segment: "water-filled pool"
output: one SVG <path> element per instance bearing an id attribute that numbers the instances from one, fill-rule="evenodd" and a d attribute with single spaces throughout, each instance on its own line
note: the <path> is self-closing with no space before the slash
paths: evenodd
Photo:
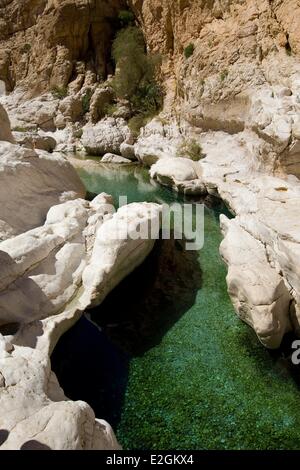
<path id="1" fill-rule="evenodd" d="M 282 351 L 270 353 L 261 346 L 252 330 L 237 318 L 227 293 L 225 278 L 226 269 L 218 253 L 221 237 L 218 218 L 225 208 L 220 204 L 213 208 L 205 208 L 205 241 L 203 250 L 187 253 L 178 241 L 160 242 L 145 263 L 114 290 L 99 308 L 92 312 L 92 317 L 101 327 L 101 333 L 84 318 L 62 337 L 53 355 L 53 366 L 66 393 L 71 399 L 82 399 L 89 402 L 98 416 L 111 422 L 124 449 L 300 449 L 300 396 L 297 381 L 298 369 L 292 368 Z M 138 166 L 126 167 L 101 165 L 77 170 L 90 193 L 108 192 L 117 199 L 119 195 L 127 195 L 129 201 L 178 202 L 182 199 L 167 189 L 151 183 L 146 170 Z"/>

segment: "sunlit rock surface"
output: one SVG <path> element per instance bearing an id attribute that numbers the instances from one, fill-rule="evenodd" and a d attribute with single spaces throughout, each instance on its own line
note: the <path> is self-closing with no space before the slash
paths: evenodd
<path id="1" fill-rule="evenodd" d="M 85 196 L 85 190 L 75 171 L 67 161 L 58 154 L 50 154 L 46 152 L 27 149 L 7 142 L 0 141 L 0 199 L 1 203 L 0 212 L 0 238 L 3 239 L 22 232 L 42 224 L 50 207 L 60 202 Z"/>
<path id="2" fill-rule="evenodd" d="M 88 154 L 97 156 L 109 153 L 116 154 L 120 154 L 120 148 L 122 143 L 132 143 L 132 135 L 125 121 L 121 119 L 108 118 L 95 125 L 86 125 L 83 130 L 83 134 L 81 140 L 83 146 Z"/>
<path id="3" fill-rule="evenodd" d="M 55 449 L 117 449 L 118 445 L 108 424 L 95 419 L 93 411 L 83 402 L 68 402 L 51 371 L 49 357 L 60 336 L 75 323 L 86 308 L 99 304 L 112 289 L 128 274 L 143 261 L 153 248 L 154 240 L 130 239 L 129 234 L 144 225 L 148 226 L 149 220 L 156 221 L 159 230 L 159 206 L 154 204 L 135 204 L 123 207 L 115 215 L 110 196 L 103 194 L 90 203 L 79 199 L 52 207 L 49 211 L 44 225 L 3 242 L 0 245 L 2 263 L 0 311 L 0 327 L 3 334 L 0 338 L 1 360 L 1 428 L 8 431 L 9 435 L 2 449 L 17 449 L 34 439 L 42 445 Z"/>
<path id="4" fill-rule="evenodd" d="M 155 240 L 130 236 L 148 228 L 148 223 L 154 223 L 158 235 L 160 206 L 155 204 L 140 203 L 124 207 L 115 213 L 112 198 L 104 193 L 98 196 L 91 202 L 84 200 L 85 190 L 71 164 L 59 155 L 25 148 L 2 140 L 0 144 L 0 197 L 1 203 L 0 218 L 1 222 L 0 261 L 1 265 L 0 284 L 0 405 L 1 449 L 118 449 L 119 445 L 109 424 L 95 417 L 93 410 L 84 402 L 71 402 L 64 394 L 51 370 L 50 355 L 61 335 L 77 321 L 85 310 L 92 305 L 98 305 L 115 286 L 144 260 L 153 248 Z M 11 136 L 7 115 L 3 112 L 1 116 L 5 134 L 0 137 L 10 140 Z"/>

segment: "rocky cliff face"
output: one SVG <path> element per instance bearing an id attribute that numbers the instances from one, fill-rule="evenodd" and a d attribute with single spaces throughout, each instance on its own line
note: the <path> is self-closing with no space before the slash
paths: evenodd
<path id="1" fill-rule="evenodd" d="M 300 50 L 300 6 L 296 0 L 248 0 L 244 1 L 222 0 L 127 0 L 64 0 L 59 2 L 54 0 L 25 0 L 21 2 L 14 0 L 1 0 L 0 6 L 0 78 L 9 92 L 19 85 L 27 90 L 27 97 L 40 94 L 55 87 L 64 88 L 69 84 L 69 90 L 76 92 L 105 79 L 114 70 L 111 61 L 111 42 L 116 30 L 118 12 L 129 4 L 143 30 L 148 49 L 159 53 L 163 56 L 162 75 L 166 93 L 164 109 L 169 116 L 186 125 L 195 127 L 203 131 L 219 130 L 234 134 L 249 128 L 267 144 L 260 161 L 267 163 L 268 171 L 282 171 L 300 176 L 300 125 L 299 121 L 300 99 L 300 67 L 297 60 Z M 190 57 L 185 57 L 185 48 L 190 45 Z"/>
<path id="2" fill-rule="evenodd" d="M 200 94 L 214 102 L 236 95 L 250 86 L 260 85 L 270 78 L 275 81 L 282 78 L 282 65 L 292 63 L 288 60 L 289 54 L 300 54 L 300 35 L 299 30 L 300 8 L 297 0 L 248 0 L 244 1 L 238 0 L 127 0 L 64 0 L 59 2 L 55 0 L 0 0 L 0 76 L 10 90 L 21 82 L 37 79 L 42 89 L 52 84 L 67 84 L 76 70 L 76 62 L 83 62 L 101 77 L 106 75 L 110 56 L 110 42 L 113 37 L 117 14 L 128 2 L 142 27 L 149 50 L 159 51 L 164 56 L 164 70 L 169 77 L 176 78 L 176 94 L 184 97 L 189 86 L 184 77 L 197 78 L 200 92 L 204 81 L 217 74 L 228 73 L 232 86 L 214 83 L 213 89 Z M 265 76 L 268 60 L 279 54 L 281 66 L 274 77 Z M 184 48 L 191 43 L 196 47 L 191 61 L 184 60 Z"/>
<path id="3" fill-rule="evenodd" d="M 264 0 L 260 1 L 205 0 L 150 1 L 130 0 L 129 2 L 143 29 L 149 49 L 160 52 L 164 58 L 163 72 L 165 76 L 167 97 L 165 101 L 165 107 L 190 124 L 198 127 L 205 131 L 220 130 L 234 134 L 247 128 L 252 130 L 268 143 L 275 144 L 275 148 L 266 150 L 270 171 L 278 169 L 300 176 L 300 156 L 297 143 L 299 122 L 297 116 L 299 112 L 300 90 L 298 57 L 300 52 L 300 7 L 298 1 L 278 0 L 272 1 Z M 185 49 L 190 43 L 193 47 L 190 58 L 185 57 Z M 274 149 L 277 156 L 271 154 Z"/>
<path id="4" fill-rule="evenodd" d="M 114 20 L 119 10 L 123 4 L 123 0 L 15 0 L 1 0 L 0 5 L 0 79 L 5 82 L 6 89 L 10 91 L 18 84 L 27 85 L 31 94 L 38 94 L 54 86 L 64 87 L 77 75 L 83 82 L 88 71 L 96 78 L 104 78 L 109 70 L 110 44 L 114 29 Z"/>
<path id="5" fill-rule="evenodd" d="M 283 66 L 291 65 L 292 61 L 287 58 L 293 54 L 298 55 L 300 51 L 300 36 L 299 31 L 300 7 L 297 1 L 241 0 L 164 0 L 160 1 L 146 0 L 128 0 L 143 29 L 149 48 L 163 54 L 168 75 L 176 78 L 176 96 L 190 98 L 194 93 L 196 101 L 201 99 L 216 102 L 235 96 L 253 86 L 258 86 L 268 81 L 275 83 L 284 79 Z M 191 60 L 185 60 L 184 48 L 192 43 L 195 49 Z M 218 79 L 209 87 L 205 82 L 213 78 Z M 271 58 L 274 70 L 268 72 Z M 191 89 L 191 80 L 195 86 Z M 186 81 L 187 76 L 190 80 Z"/>

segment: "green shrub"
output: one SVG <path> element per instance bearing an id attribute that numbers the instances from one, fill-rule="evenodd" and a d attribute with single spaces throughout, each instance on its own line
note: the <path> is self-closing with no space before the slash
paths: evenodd
<path id="1" fill-rule="evenodd" d="M 226 70 L 226 69 L 222 71 L 220 75 L 220 78 L 222 82 L 226 79 L 229 73 L 228 70 Z"/>
<path id="2" fill-rule="evenodd" d="M 123 28 L 134 24 L 134 22 L 135 18 L 133 13 L 131 11 L 127 10 L 123 10 L 119 12 L 118 18 L 121 28 Z"/>
<path id="3" fill-rule="evenodd" d="M 83 133 L 83 129 L 79 128 L 81 129 L 77 129 L 75 130 L 73 135 L 75 136 L 73 137 L 80 139 L 82 137 Z"/>
<path id="4" fill-rule="evenodd" d="M 112 51 L 114 60 L 116 64 L 116 74 L 111 84 L 115 91 L 117 98 L 129 100 L 134 114 L 141 114 L 157 112 L 162 107 L 162 93 L 160 87 L 156 81 L 156 73 L 161 62 L 160 56 L 147 54 L 144 39 L 141 31 L 136 26 L 130 26 L 118 32 L 114 41 Z"/>
<path id="5" fill-rule="evenodd" d="M 116 111 L 118 110 L 118 106 L 115 104 L 108 103 L 104 106 L 103 111 L 106 116 L 113 116 Z"/>
<path id="6" fill-rule="evenodd" d="M 28 132 L 29 129 L 27 127 L 15 126 L 17 127 L 13 127 L 12 130 L 14 132 Z"/>
<path id="7" fill-rule="evenodd" d="M 23 54 L 28 53 L 31 49 L 31 44 L 27 43 L 25 43 L 21 49 L 21 53 Z"/>
<path id="8" fill-rule="evenodd" d="M 87 90 L 87 91 L 83 97 L 82 98 L 82 106 L 83 112 L 84 114 L 89 112 L 90 110 L 90 104 L 92 96 L 92 94 L 93 94 L 91 90 Z"/>
<path id="9" fill-rule="evenodd" d="M 184 50 L 184 54 L 186 59 L 190 58 L 193 55 L 195 48 L 193 43 L 190 43 Z"/>
<path id="10" fill-rule="evenodd" d="M 191 159 L 193 161 L 197 161 L 201 160 L 205 156 L 203 153 L 201 145 L 194 139 L 187 140 L 186 138 L 178 148 L 176 153 L 177 157 L 182 157 Z"/>
<path id="11" fill-rule="evenodd" d="M 149 114 L 136 114 L 138 115 L 132 117 L 128 122 L 128 126 L 132 132 L 132 133 L 136 138 L 139 136 L 141 128 L 145 126 L 154 116 Z"/>
<path id="12" fill-rule="evenodd" d="M 135 94 L 132 96 L 131 103 L 135 112 L 144 113 L 151 113 L 155 114 L 162 106 L 162 94 L 160 88 L 158 84 L 154 82 L 149 82 L 142 85 L 137 89 Z"/>
<path id="13" fill-rule="evenodd" d="M 68 92 L 67 87 L 63 86 L 62 87 L 58 86 L 56 86 L 52 88 L 51 92 L 54 98 L 62 100 L 64 98 L 68 95 Z"/>

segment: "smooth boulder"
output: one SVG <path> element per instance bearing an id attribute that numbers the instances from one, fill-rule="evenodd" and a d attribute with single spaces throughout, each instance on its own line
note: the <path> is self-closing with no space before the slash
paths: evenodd
<path id="1" fill-rule="evenodd" d="M 90 155 L 101 156 L 107 153 L 120 154 L 120 148 L 122 143 L 131 141 L 132 135 L 125 121 L 122 119 L 107 118 L 99 122 L 95 125 L 87 124 L 83 129 L 83 133 L 81 138 L 81 142 L 86 151 Z"/>
<path id="2" fill-rule="evenodd" d="M 5 142 L 0 142 L 0 240 L 19 234 L 42 224 L 50 207 L 66 200 L 85 196 L 85 189 L 76 172 L 69 162 L 57 153 L 50 154 L 42 151 L 36 151 Z"/>
<path id="3" fill-rule="evenodd" d="M 132 161 L 126 158 L 111 153 L 107 153 L 102 157 L 101 162 L 106 163 L 125 164 L 131 164 L 132 162 Z"/>

